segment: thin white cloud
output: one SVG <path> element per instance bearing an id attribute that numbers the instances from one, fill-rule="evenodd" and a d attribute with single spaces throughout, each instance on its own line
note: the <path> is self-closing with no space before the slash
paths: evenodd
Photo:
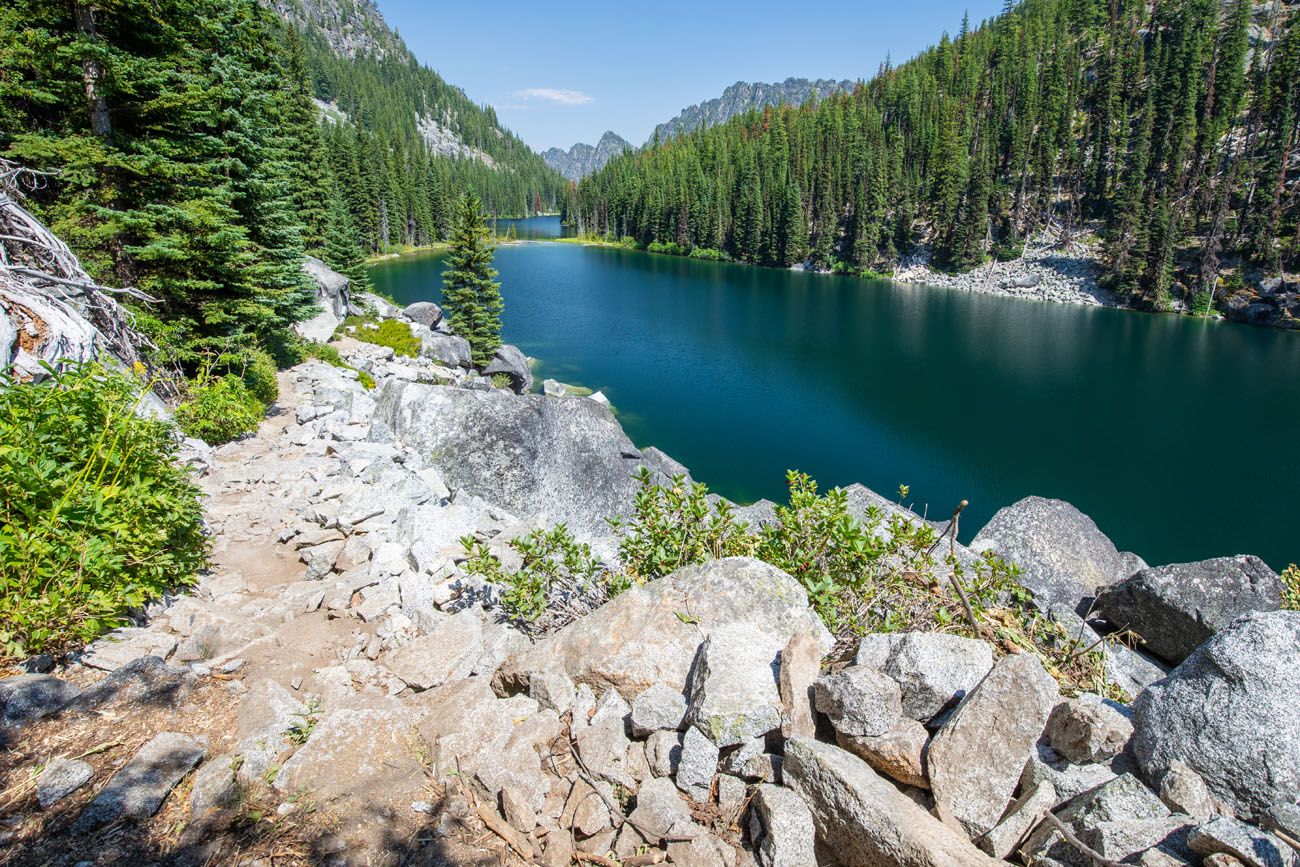
<path id="1" fill-rule="evenodd" d="M 524 100 L 539 100 L 553 102 L 566 105 L 580 105 L 590 103 L 594 100 L 590 95 L 578 90 L 551 88 L 530 88 L 516 91 L 515 97 Z"/>

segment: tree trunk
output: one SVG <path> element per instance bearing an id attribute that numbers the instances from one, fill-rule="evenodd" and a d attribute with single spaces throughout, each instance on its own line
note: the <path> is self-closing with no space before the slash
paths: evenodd
<path id="1" fill-rule="evenodd" d="M 112 131 L 111 120 L 107 103 L 103 90 L 104 67 L 100 61 L 92 57 L 86 57 L 82 62 L 83 81 L 92 132 L 101 138 L 110 135 Z M 77 32 L 93 43 L 97 41 L 97 37 L 94 18 L 95 7 L 74 2 L 74 13 Z"/>

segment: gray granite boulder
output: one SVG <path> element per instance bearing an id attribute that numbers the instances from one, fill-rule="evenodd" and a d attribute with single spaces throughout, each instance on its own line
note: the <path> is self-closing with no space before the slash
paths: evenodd
<path id="1" fill-rule="evenodd" d="M 0 679 L 0 727 L 20 727 L 55 713 L 60 710 L 80 694 L 80 689 L 74 685 L 47 674 L 25 674 Z"/>
<path id="2" fill-rule="evenodd" d="M 839 748 L 810 739 L 796 737 L 786 743 L 783 770 L 784 783 L 802 797 L 812 814 L 818 842 L 833 851 L 836 863 L 849 867 L 878 867 L 885 864 L 901 867 L 991 867 L 1001 863 L 984 854 L 961 834 L 935 818 L 860 759 Z"/>
<path id="3" fill-rule="evenodd" d="M 46 808 L 74 793 L 91 780 L 94 769 L 84 761 L 59 757 L 50 761 L 37 779 L 36 790 L 38 801 L 42 809 Z"/>
<path id="4" fill-rule="evenodd" d="M 447 367 L 456 367 L 468 369 L 471 365 L 471 350 L 469 342 L 464 337 L 433 330 L 421 325 L 414 325 L 411 330 L 421 342 L 420 355 Z"/>
<path id="5" fill-rule="evenodd" d="M 182 733 L 161 733 L 143 745 L 84 809 L 74 824 L 74 831 L 85 832 L 94 830 L 119 819 L 142 820 L 155 814 L 167 796 L 186 774 L 201 761 L 205 753 L 205 747 L 193 738 Z"/>
<path id="6" fill-rule="evenodd" d="M 127 705 L 147 705 L 177 707 L 188 698 L 197 682 L 197 678 L 188 667 L 170 666 L 157 656 L 144 656 L 127 663 L 83 691 L 67 706 L 69 710 L 79 712 L 95 711 Z"/>
<path id="7" fill-rule="evenodd" d="M 1067 502 L 1039 497 L 1028 497 L 998 511 L 972 540 L 971 549 L 980 553 L 990 550 L 1021 568 L 1019 582 L 1030 591 L 1038 607 L 1053 613 L 1062 610 L 1082 616 L 1098 589 L 1111 586 L 1127 578 L 1143 566 L 1138 558 L 1119 552 L 1111 541 L 1089 517 Z"/>
<path id="8" fill-rule="evenodd" d="M 1279 576 L 1259 558 L 1252 556 L 1236 556 L 1159 567 L 1143 570 L 1101 593 L 1097 600 L 1097 609 L 1114 627 L 1131 629 L 1145 639 L 1145 649 L 1168 662 L 1178 664 L 1203 642 L 1240 615 L 1257 611 L 1274 611 L 1280 607 L 1281 583 Z"/>
<path id="9" fill-rule="evenodd" d="M 751 840 L 764 867 L 804 867 L 817 863 L 815 852 L 814 818 L 806 803 L 799 795 L 787 788 L 766 784 L 758 787 L 753 797 L 750 824 Z"/>
<path id="10" fill-rule="evenodd" d="M 828 650 L 832 639 L 808 603 L 806 592 L 796 580 L 771 565 L 749 558 L 726 558 L 687 568 L 622 593 L 610 602 L 507 660 L 494 676 L 494 687 L 501 693 L 525 688 L 531 671 L 563 671 L 576 682 L 601 691 L 613 687 L 630 699 L 657 683 L 685 685 L 701 643 L 720 625 L 737 624 L 749 630 L 753 640 L 780 650 L 796 632 L 812 630 Z M 550 401 L 559 406 L 577 405 L 579 401 Z"/>
<path id="11" fill-rule="evenodd" d="M 777 683 L 777 658 L 780 648 L 742 624 L 721 624 L 713 630 L 698 650 L 688 686 L 689 701 L 688 720 L 720 747 L 737 745 L 781 727 L 781 701 Z"/>
<path id="12" fill-rule="evenodd" d="M 880 736 L 892 731 L 902 717 L 901 694 L 897 683 L 887 676 L 870 667 L 857 665 L 821 677 L 814 684 L 815 709 L 828 717 L 838 733 L 850 736 Z"/>
<path id="13" fill-rule="evenodd" d="M 1184 762 L 1202 776 L 1211 793 L 1227 803 L 1241 817 L 1264 814 L 1274 803 L 1300 801 L 1300 688 L 1300 612 L 1282 611 L 1244 615 L 1213 636 L 1161 681 L 1140 694 L 1134 708 L 1134 750 L 1145 778 L 1155 786 L 1176 759 Z"/>
<path id="14" fill-rule="evenodd" d="M 993 648 L 987 642 L 940 633 L 909 632 L 867 635 L 859 644 L 854 664 L 874 666 L 900 685 L 904 717 L 927 723 L 943 710 L 962 698 L 982 680 L 993 667 Z"/>
<path id="15" fill-rule="evenodd" d="M 509 378 L 512 390 L 517 394 L 525 394 L 531 391 L 533 383 L 533 376 L 526 356 L 515 345 L 503 344 L 496 349 L 490 362 L 481 371 L 486 377 L 502 374 Z"/>
<path id="16" fill-rule="evenodd" d="M 1002 658 L 985 679 L 966 696 L 930 742 L 926 760 L 938 815 L 959 824 L 973 840 L 997 825 L 1013 795 L 1027 761 L 1033 756 L 1035 746 L 1059 697 L 1057 684 L 1034 655 L 1023 653 Z"/>
<path id="17" fill-rule="evenodd" d="M 443 311 L 436 303 L 425 301 L 409 304 L 403 311 L 404 315 L 413 322 L 431 329 L 435 328 L 443 320 Z"/>
<path id="18" fill-rule="evenodd" d="M 657 731 L 675 731 L 682 728 L 687 712 L 687 700 L 680 690 L 663 683 L 656 683 L 637 695 L 631 705 L 631 721 L 632 733 L 638 737 L 646 737 Z"/>
<path id="19" fill-rule="evenodd" d="M 350 279 L 331 269 L 320 259 L 307 256 L 302 267 L 314 285 L 316 312 L 313 317 L 294 325 L 294 330 L 305 339 L 317 342 L 327 342 L 349 313 Z"/>
<path id="20" fill-rule="evenodd" d="M 1080 763 L 1105 761 L 1119 754 L 1132 737 L 1133 727 L 1128 709 L 1109 702 L 1094 694 L 1087 693 L 1060 703 L 1053 711 L 1046 728 L 1046 736 L 1053 749 L 1071 762 Z"/>
<path id="21" fill-rule="evenodd" d="M 1248 867 L 1297 867 L 1300 863 L 1300 854 L 1273 835 L 1245 823 L 1229 817 L 1217 817 L 1191 831 L 1188 844 L 1192 852 L 1202 856 L 1209 856 L 1219 853 L 1230 855 Z"/>
<path id="22" fill-rule="evenodd" d="M 605 517 L 629 514 L 638 488 L 633 474 L 642 464 L 640 454 L 609 411 L 590 400 L 556 401 L 540 395 L 516 396 L 496 391 L 483 392 L 391 380 L 383 386 L 374 418 L 388 426 L 405 446 L 430 457 L 448 487 L 480 497 L 513 514 L 522 516 L 544 514 L 553 522 L 565 522 L 579 537 L 607 539 L 611 535 Z"/>

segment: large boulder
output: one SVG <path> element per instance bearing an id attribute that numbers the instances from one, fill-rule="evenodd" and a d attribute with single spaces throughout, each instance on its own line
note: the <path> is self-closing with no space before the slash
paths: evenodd
<path id="1" fill-rule="evenodd" d="M 1031 593 L 1037 606 L 1050 613 L 1065 611 L 1082 615 L 1099 588 L 1109 587 L 1130 576 L 1144 565 L 1135 555 L 1121 553 L 1089 517 L 1067 502 L 1031 496 L 998 511 L 972 540 L 971 548 L 977 552 L 991 550 L 1021 568 L 1019 580 Z"/>
<path id="2" fill-rule="evenodd" d="M 729 624 L 749 630 L 752 642 L 772 648 L 772 659 L 799 630 L 814 630 L 828 651 L 832 639 L 808 603 L 806 592 L 796 580 L 771 565 L 749 558 L 727 558 L 684 569 L 626 592 L 605 605 L 506 661 L 497 673 L 494 683 L 499 690 L 512 691 L 524 688 L 532 671 L 564 670 L 575 682 L 588 684 L 598 692 L 615 687 L 629 700 L 656 683 L 685 686 L 700 645 L 718 626 Z M 549 401 L 555 405 L 573 406 L 584 402 Z"/>
<path id="3" fill-rule="evenodd" d="M 421 342 L 420 355 L 447 367 L 458 367 L 468 369 L 471 365 L 471 348 L 469 342 L 463 337 L 434 330 L 422 325 L 412 324 L 412 332 Z"/>
<path id="4" fill-rule="evenodd" d="M 782 706 L 777 681 L 779 649 L 762 640 L 756 640 L 749 626 L 738 624 L 719 624 L 699 648 L 689 684 L 689 720 L 718 747 L 739 745 L 780 727 Z"/>
<path id="5" fill-rule="evenodd" d="M 1264 814 L 1274 803 L 1300 800 L 1300 648 L 1300 612 L 1282 611 L 1244 615 L 1213 636 L 1161 681 L 1141 693 L 1134 707 L 1134 750 L 1147 782 L 1158 784 L 1175 760 L 1180 760 L 1202 776 L 1211 793 L 1244 817 Z"/>
<path id="6" fill-rule="evenodd" d="M 1034 655 L 1023 653 L 1003 658 L 983 681 L 965 697 L 931 742 L 926 759 L 937 812 L 942 819 L 958 823 L 974 839 L 996 827 L 1013 795 L 1027 761 L 1032 755 L 1059 696 L 1057 684 Z"/>
<path id="7" fill-rule="evenodd" d="M 408 305 L 403 311 L 404 315 L 413 322 L 431 329 L 436 328 L 443 318 L 443 311 L 437 304 L 427 301 L 419 301 Z"/>
<path id="8" fill-rule="evenodd" d="M 509 378 L 512 390 L 518 394 L 524 394 L 531 391 L 533 383 L 533 376 L 526 356 L 515 345 L 503 344 L 496 349 L 492 359 L 481 371 L 487 376 L 502 374 Z"/>
<path id="9" fill-rule="evenodd" d="M 812 812 L 818 841 L 833 852 L 835 862 L 848 867 L 878 867 L 883 864 L 907 867 L 989 867 L 1002 863 L 987 856 L 956 831 L 936 819 L 860 759 L 839 748 L 810 739 L 796 737 L 786 743 L 783 776 L 785 783 L 802 797 Z"/>
<path id="10" fill-rule="evenodd" d="M 305 339 L 318 342 L 327 342 L 349 313 L 350 282 L 349 278 L 329 268 L 322 260 L 308 256 L 303 264 L 303 270 L 310 277 L 315 289 L 315 302 L 317 311 L 312 318 L 295 324 L 294 329 Z"/>
<path id="11" fill-rule="evenodd" d="M 1147 651 L 1173 664 L 1180 662 L 1214 633 L 1246 612 L 1277 610 L 1280 606 L 1282 585 L 1279 576 L 1257 556 L 1237 556 L 1164 566 L 1143 570 L 1101 593 L 1097 600 L 1097 608 L 1114 627 L 1131 629 L 1143 637 Z"/>
<path id="12" fill-rule="evenodd" d="M 80 689 L 75 685 L 46 674 L 24 674 L 0 679 L 0 727 L 20 727 L 55 713 L 72 701 L 80 694 Z"/>
<path id="13" fill-rule="evenodd" d="M 389 380 L 379 398 L 374 420 L 385 423 L 406 446 L 429 457 L 448 486 L 478 496 L 518 516 L 545 514 L 550 521 L 566 523 L 577 535 L 590 539 L 608 538 L 607 517 L 630 512 L 638 486 L 632 475 L 641 464 L 640 455 L 609 410 L 589 400 L 557 401 L 538 395 L 519 396 Z"/>

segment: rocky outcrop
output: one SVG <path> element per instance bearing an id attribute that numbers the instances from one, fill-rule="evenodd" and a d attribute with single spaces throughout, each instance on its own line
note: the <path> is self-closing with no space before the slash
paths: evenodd
<path id="1" fill-rule="evenodd" d="M 350 280 L 345 276 L 331 269 L 320 259 L 308 255 L 302 267 L 315 286 L 315 302 L 318 312 L 311 318 L 295 324 L 293 329 L 306 340 L 326 343 L 350 312 Z"/>
<path id="2" fill-rule="evenodd" d="M 1280 606 L 1282 586 L 1279 576 L 1256 556 L 1236 556 L 1146 569 L 1107 589 L 1098 596 L 1096 608 L 1116 627 L 1131 629 L 1143 638 L 1145 649 L 1171 664 L 1178 664 L 1212 635 L 1241 615 L 1252 612 L 1277 610 Z"/>
<path id="3" fill-rule="evenodd" d="M 532 671 L 563 671 L 576 682 L 598 689 L 616 689 L 629 699 L 657 683 L 685 686 L 701 645 L 716 627 L 727 625 L 748 629 L 752 642 L 772 647 L 772 659 L 796 631 L 813 630 L 819 635 L 824 650 L 830 649 L 830 637 L 808 605 L 806 592 L 793 578 L 765 563 L 747 558 L 730 558 L 690 567 L 626 592 L 590 614 L 507 661 L 496 675 L 501 689 L 522 689 Z"/>
<path id="4" fill-rule="evenodd" d="M 563 522 L 586 538 L 609 536 L 605 517 L 628 513 L 638 486 L 631 475 L 641 463 L 639 453 L 608 410 L 592 401 L 559 401 L 540 396 L 516 397 L 495 392 L 478 392 L 406 382 L 388 382 L 379 397 L 374 415 L 408 447 L 430 456 L 447 483 L 520 515 L 544 514 L 551 522 Z"/>
<path id="5" fill-rule="evenodd" d="M 851 90 L 854 84 L 850 81 L 810 80 L 803 78 L 789 78 L 782 82 L 772 83 L 747 82 L 739 81 L 725 89 L 720 97 L 686 107 L 674 119 L 657 125 L 647 144 L 657 141 L 668 142 L 680 134 L 723 123 L 735 116 L 751 110 L 780 105 L 800 105 L 812 98 L 825 99 L 835 92 Z"/>
<path id="6" fill-rule="evenodd" d="M 1243 818 L 1262 815 L 1275 803 L 1300 800 L 1300 719 L 1300 667 L 1296 664 L 1300 638 L 1300 611 L 1246 614 L 1212 637 L 1164 679 L 1139 696 L 1134 708 L 1135 752 L 1146 780 L 1156 786 L 1175 761 L 1183 762 L 1203 778 L 1211 793 L 1224 801 Z"/>

